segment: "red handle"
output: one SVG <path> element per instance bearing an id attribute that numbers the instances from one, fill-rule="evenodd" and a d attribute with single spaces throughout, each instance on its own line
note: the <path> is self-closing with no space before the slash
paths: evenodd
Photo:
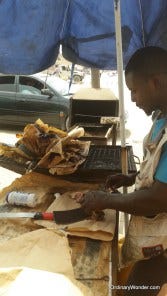
<path id="1" fill-rule="evenodd" d="M 54 220 L 54 216 L 52 212 L 51 213 L 47 212 L 36 212 L 35 217 L 34 215 L 34 219 L 41 220 Z"/>
<path id="2" fill-rule="evenodd" d="M 42 219 L 45 220 L 54 220 L 54 217 L 53 213 L 45 212 L 43 212 L 42 215 Z"/>

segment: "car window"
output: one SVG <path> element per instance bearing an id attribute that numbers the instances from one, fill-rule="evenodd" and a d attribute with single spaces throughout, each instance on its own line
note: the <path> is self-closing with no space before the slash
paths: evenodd
<path id="1" fill-rule="evenodd" d="M 15 83 L 15 76 L 0 76 L 0 91 L 2 91 L 15 92 L 15 88 L 16 90 L 15 86 L 14 81 Z"/>
<path id="2" fill-rule="evenodd" d="M 41 96 L 41 89 L 45 86 L 42 83 L 30 77 L 19 77 L 19 92 L 23 94 L 38 94 L 36 95 L 40 94 Z"/>

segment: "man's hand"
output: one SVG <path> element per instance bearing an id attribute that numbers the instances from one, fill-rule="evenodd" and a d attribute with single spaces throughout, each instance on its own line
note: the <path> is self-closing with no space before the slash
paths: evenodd
<path id="1" fill-rule="evenodd" d="M 103 191 L 89 191 L 89 192 L 82 194 L 78 193 L 77 192 L 75 197 L 76 201 L 80 203 L 82 208 L 84 209 L 87 214 L 92 213 L 92 211 L 100 211 L 106 209 L 108 206 L 108 202 L 110 198 L 109 199 L 109 194 Z"/>
<path id="2" fill-rule="evenodd" d="M 134 184 L 135 180 L 136 174 L 130 174 L 126 175 L 122 174 L 115 174 L 117 175 L 112 175 L 108 176 L 107 181 L 106 179 L 105 187 L 107 188 L 114 189 L 124 186 L 132 186 Z"/>

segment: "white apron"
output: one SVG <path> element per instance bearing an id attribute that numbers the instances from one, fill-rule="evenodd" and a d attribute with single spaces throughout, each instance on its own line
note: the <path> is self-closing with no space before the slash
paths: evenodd
<path id="1" fill-rule="evenodd" d="M 121 265 L 125 266 L 135 261 L 143 259 L 147 259 L 153 256 L 159 255 L 164 250 L 167 248 L 167 213 L 160 213 L 152 218 L 140 216 L 136 216 L 132 215 L 130 221 L 128 229 L 122 249 L 121 256 Z M 144 150 L 145 152 L 145 157 L 140 167 L 140 173 L 137 175 L 135 185 L 136 190 L 138 190 L 151 187 L 154 181 L 154 174 L 160 158 L 162 148 L 165 142 L 167 142 L 167 124 L 162 127 L 155 140 L 151 142 L 150 140 L 152 132 L 155 122 L 154 123 L 149 134 L 145 140 Z"/>

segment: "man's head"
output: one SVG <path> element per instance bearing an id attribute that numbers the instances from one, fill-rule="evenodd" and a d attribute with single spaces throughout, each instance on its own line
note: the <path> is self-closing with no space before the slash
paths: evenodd
<path id="1" fill-rule="evenodd" d="M 167 103 L 167 51 L 161 48 L 157 47 L 150 46 L 137 50 L 130 59 L 125 69 L 125 75 L 126 83 L 131 92 L 132 101 L 136 102 L 136 105 L 141 108 L 145 111 L 147 115 L 150 115 L 154 110 L 159 109 L 166 112 L 167 110 L 166 101 Z"/>

